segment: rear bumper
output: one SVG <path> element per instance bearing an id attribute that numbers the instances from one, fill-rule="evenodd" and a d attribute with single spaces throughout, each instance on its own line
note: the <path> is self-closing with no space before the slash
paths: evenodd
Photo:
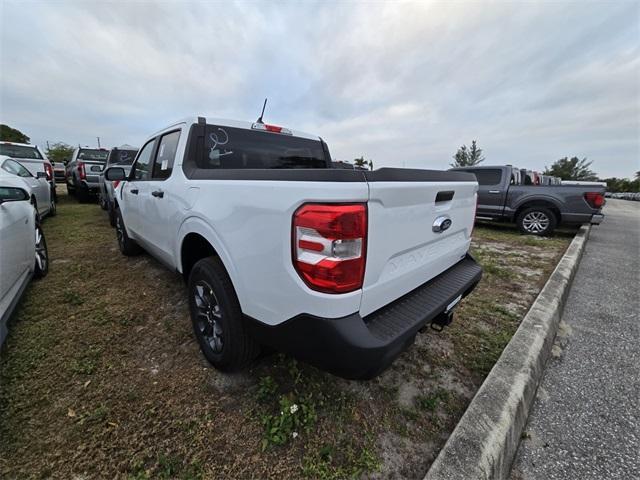
<path id="1" fill-rule="evenodd" d="M 441 274 L 395 301 L 363 318 L 357 313 L 338 319 L 329 319 L 303 314 L 272 327 L 247 316 L 249 329 L 257 341 L 293 355 L 324 370 L 345 378 L 360 379 L 373 378 L 390 365 L 400 353 L 413 343 L 417 332 L 439 315 L 445 313 L 449 305 L 459 297 L 468 295 L 481 279 L 482 269 L 469 254 L 464 259 Z"/>

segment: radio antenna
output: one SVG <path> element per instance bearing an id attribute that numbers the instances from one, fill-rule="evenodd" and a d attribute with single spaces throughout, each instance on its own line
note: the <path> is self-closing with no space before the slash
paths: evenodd
<path id="1" fill-rule="evenodd" d="M 262 110 L 259 118 L 257 119 L 256 123 L 261 124 L 263 124 L 263 117 L 267 102 L 267 98 L 265 98 Z"/>

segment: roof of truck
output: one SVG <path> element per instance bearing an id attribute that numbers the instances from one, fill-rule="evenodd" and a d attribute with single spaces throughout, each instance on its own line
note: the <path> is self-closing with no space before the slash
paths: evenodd
<path id="1" fill-rule="evenodd" d="M 165 127 L 156 132 L 151 136 L 154 136 L 168 129 L 169 128 L 177 126 L 181 124 L 197 124 L 199 118 L 205 118 L 207 124 L 212 125 L 222 126 L 252 130 L 252 127 L 256 122 L 243 121 L 213 117 L 203 117 L 193 116 L 184 118 Z M 290 131 L 292 136 L 314 140 L 320 140 L 319 136 L 286 127 L 282 126 Z M 268 122 L 265 122 L 266 125 L 275 125 Z"/>

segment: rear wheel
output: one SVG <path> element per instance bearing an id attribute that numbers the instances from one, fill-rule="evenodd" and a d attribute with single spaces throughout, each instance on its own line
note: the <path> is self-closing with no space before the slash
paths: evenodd
<path id="1" fill-rule="evenodd" d="M 119 209 L 116 212 L 116 231 L 119 248 L 122 254 L 126 256 L 133 256 L 139 254 L 142 250 L 140 246 L 134 240 L 130 239 L 127 233 L 121 213 Z"/>
<path id="2" fill-rule="evenodd" d="M 527 234 L 531 234 L 541 236 L 550 235 L 556 227 L 557 223 L 557 220 L 554 213 L 550 209 L 543 207 L 537 207 L 535 206 L 524 209 L 517 217 L 516 222 L 521 232 Z"/>
<path id="3" fill-rule="evenodd" d="M 51 198 L 50 207 L 48 215 L 51 217 L 55 216 L 57 213 L 57 206 L 56 199 L 52 196 Z"/>
<path id="4" fill-rule="evenodd" d="M 105 195 L 101 192 L 99 195 L 99 204 L 101 209 L 104 210 L 108 210 L 108 203 L 105 197 Z"/>
<path id="5" fill-rule="evenodd" d="M 225 371 L 234 371 L 248 364 L 259 354 L 259 346 L 246 330 L 242 318 L 241 308 L 231 281 L 219 258 L 215 257 L 210 257 L 199 260 L 193 267 L 189 276 L 188 288 L 190 311 L 194 333 L 204 355 L 211 364 L 218 369 Z"/>
<path id="6" fill-rule="evenodd" d="M 35 237 L 35 257 L 34 276 L 37 278 L 41 278 L 47 275 L 49 266 L 48 257 L 48 251 L 44 234 L 41 227 L 40 222 L 36 222 Z"/>

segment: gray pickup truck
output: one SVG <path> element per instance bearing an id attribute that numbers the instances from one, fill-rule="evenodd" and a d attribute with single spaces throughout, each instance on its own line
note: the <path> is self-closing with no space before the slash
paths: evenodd
<path id="1" fill-rule="evenodd" d="M 456 168 L 452 170 L 474 173 L 479 183 L 478 202 L 476 213 L 478 219 L 514 222 L 524 234 L 549 235 L 560 224 L 600 224 L 604 217 L 601 210 L 605 202 L 604 194 L 605 187 L 597 185 L 524 185 L 519 183 L 519 169 L 511 166 L 477 166 Z"/>
<path id="2" fill-rule="evenodd" d="M 137 153 L 139 149 L 135 147 L 126 144 L 119 147 L 114 147 L 110 152 L 106 164 L 105 169 L 112 166 L 121 166 L 128 176 Z M 111 226 L 114 228 L 116 224 L 114 202 L 114 183 L 104 179 L 104 171 L 100 173 L 99 184 L 99 204 L 103 210 L 107 210 Z"/>
<path id="3" fill-rule="evenodd" d="M 67 190 L 69 195 L 76 195 L 79 201 L 87 201 L 91 195 L 96 195 L 99 191 L 99 183 L 100 175 L 105 166 L 109 151 L 108 149 L 100 148 L 79 147 L 75 149 L 71 159 L 68 162 L 66 168 L 66 176 Z"/>

